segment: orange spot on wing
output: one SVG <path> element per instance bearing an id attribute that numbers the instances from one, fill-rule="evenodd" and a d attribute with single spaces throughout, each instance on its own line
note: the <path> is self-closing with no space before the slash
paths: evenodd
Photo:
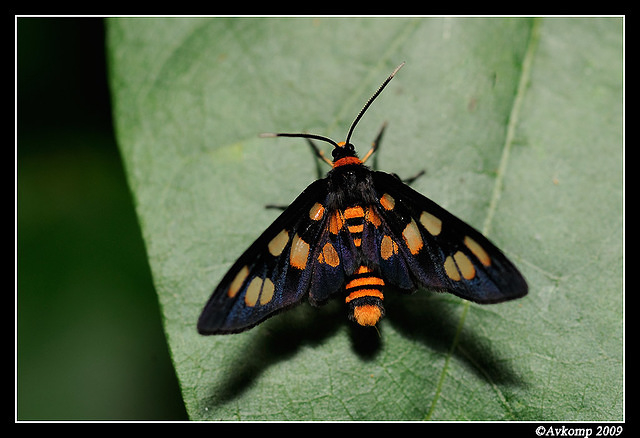
<path id="1" fill-rule="evenodd" d="M 309 212 L 309 216 L 312 220 L 316 221 L 320 220 L 323 216 L 325 211 L 325 208 L 319 203 L 315 203 Z"/>
<path id="2" fill-rule="evenodd" d="M 296 233 L 292 241 L 290 255 L 290 264 L 294 267 L 300 269 L 305 269 L 309 252 L 309 244 L 302 240 Z"/>
<path id="3" fill-rule="evenodd" d="M 341 230 L 344 224 L 344 221 L 339 211 L 335 211 L 332 215 L 329 220 L 329 231 L 333 234 L 338 234 L 340 230 Z"/>
<path id="4" fill-rule="evenodd" d="M 325 263 L 332 267 L 336 267 L 340 264 L 340 260 L 337 252 L 333 245 L 329 242 L 324 245 L 323 250 L 318 257 L 318 261 L 321 263 Z"/>
<path id="5" fill-rule="evenodd" d="M 395 206 L 395 201 L 393 197 L 387 193 L 384 193 L 380 199 L 380 203 L 383 207 L 385 209 L 389 211 L 393 209 Z"/>
<path id="6" fill-rule="evenodd" d="M 390 236 L 386 235 L 382 238 L 380 249 L 381 257 L 385 260 L 387 260 L 393 256 L 393 255 L 398 253 L 398 246 L 395 241 L 392 240 Z"/>
<path id="7" fill-rule="evenodd" d="M 381 222 L 380 218 L 372 207 L 368 207 L 365 214 L 365 219 L 376 227 L 380 226 Z"/>

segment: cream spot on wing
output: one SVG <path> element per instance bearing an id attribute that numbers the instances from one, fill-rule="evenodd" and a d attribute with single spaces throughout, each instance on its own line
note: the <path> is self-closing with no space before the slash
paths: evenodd
<path id="1" fill-rule="evenodd" d="M 270 253 L 274 256 L 279 256 L 282 252 L 288 242 L 289 238 L 288 232 L 284 229 L 279 233 L 269 242 L 268 247 Z"/>
<path id="2" fill-rule="evenodd" d="M 262 287 L 262 291 L 261 291 L 259 303 L 263 305 L 269 302 L 273 297 L 275 288 L 273 283 L 270 278 L 265 278 Z"/>
<path id="3" fill-rule="evenodd" d="M 417 254 L 423 246 L 423 241 L 416 223 L 412 218 L 411 221 L 405 228 L 402 233 L 402 235 L 408 248 L 413 255 Z"/>
<path id="4" fill-rule="evenodd" d="M 474 278 L 476 273 L 475 268 L 473 264 L 469 258 L 461 251 L 457 251 L 453 257 L 463 277 L 468 280 Z"/>
<path id="5" fill-rule="evenodd" d="M 420 223 L 424 226 L 431 235 L 436 236 L 441 233 L 442 224 L 441 220 L 435 216 L 425 211 L 423 211 L 419 219 Z"/>
<path id="6" fill-rule="evenodd" d="M 244 266 L 236 275 L 229 288 L 226 294 L 232 299 L 238 292 L 245 280 L 249 272 L 248 267 Z"/>
<path id="7" fill-rule="evenodd" d="M 487 252 L 475 241 L 468 236 L 465 236 L 464 243 L 478 259 L 485 266 L 491 266 L 491 259 Z"/>
<path id="8" fill-rule="evenodd" d="M 447 256 L 444 263 L 445 272 L 449 278 L 455 281 L 460 281 L 461 277 L 459 272 L 453 259 L 451 256 Z"/>
<path id="9" fill-rule="evenodd" d="M 263 283 L 263 279 L 259 277 L 254 277 L 250 283 L 247 288 L 244 299 L 247 306 L 253 307 L 257 302 L 260 295 L 261 288 Z"/>

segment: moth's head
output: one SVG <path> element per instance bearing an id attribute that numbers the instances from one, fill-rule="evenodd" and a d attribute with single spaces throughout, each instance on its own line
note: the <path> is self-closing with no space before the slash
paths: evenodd
<path id="1" fill-rule="evenodd" d="M 332 155 L 334 162 L 340 159 L 347 157 L 357 157 L 354 145 L 352 143 L 340 142 L 333 148 Z"/>
<path id="2" fill-rule="evenodd" d="M 334 144 L 334 148 L 332 152 L 333 160 L 330 164 L 334 168 L 347 165 L 360 165 L 364 162 L 358 158 L 356 153 L 355 148 L 352 143 L 346 142 L 340 142 Z"/>

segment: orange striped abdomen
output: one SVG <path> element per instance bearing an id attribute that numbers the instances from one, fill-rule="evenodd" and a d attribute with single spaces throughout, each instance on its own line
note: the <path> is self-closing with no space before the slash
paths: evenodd
<path id="1" fill-rule="evenodd" d="M 347 293 L 346 302 L 349 306 L 349 318 L 360 325 L 365 326 L 374 326 L 384 315 L 384 308 L 382 304 L 383 296 L 382 290 L 384 283 L 381 277 L 370 268 L 361 265 L 348 280 L 345 288 Z"/>

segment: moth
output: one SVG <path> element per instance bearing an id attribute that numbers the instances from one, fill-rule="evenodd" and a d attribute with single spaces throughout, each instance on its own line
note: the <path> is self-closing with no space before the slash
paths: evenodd
<path id="1" fill-rule="evenodd" d="M 384 125 L 367 154 L 360 160 L 350 139 L 357 124 L 367 109 L 405 63 L 401 63 L 388 77 L 368 101 L 352 123 L 345 141 L 338 143 L 324 136 L 304 133 L 263 134 L 264 137 L 299 137 L 307 139 L 319 158 L 332 166 L 326 177 L 310 184 L 236 261 L 215 289 L 200 315 L 197 326 L 199 333 L 206 335 L 243 332 L 272 316 L 299 303 L 306 297 L 316 307 L 334 296 L 341 296 L 346 305 L 349 319 L 362 326 L 374 326 L 386 315 L 383 303 L 387 285 L 400 292 L 411 293 L 421 288 L 450 293 L 477 303 L 496 303 L 525 296 L 529 290 L 524 277 L 499 249 L 478 231 L 412 188 L 395 175 L 371 169 L 364 164 L 378 148 L 384 129 Z M 327 142 L 333 146 L 332 160 L 328 160 L 312 140 Z"/>

